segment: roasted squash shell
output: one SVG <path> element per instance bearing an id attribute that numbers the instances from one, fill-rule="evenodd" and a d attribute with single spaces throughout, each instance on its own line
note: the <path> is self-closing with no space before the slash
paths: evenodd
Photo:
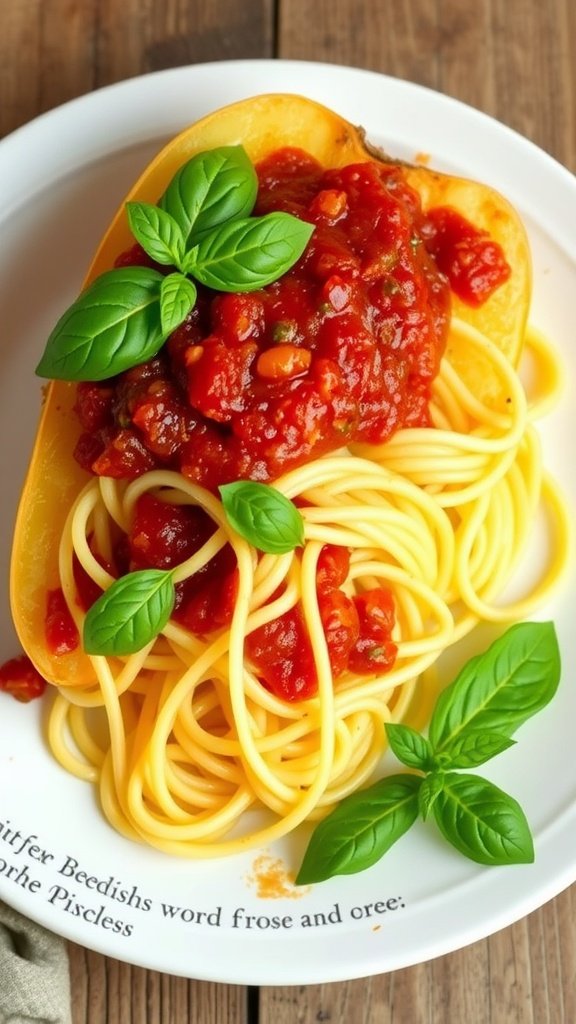
<path id="1" fill-rule="evenodd" d="M 14 621 L 22 646 L 42 675 L 54 684 L 81 685 L 91 676 L 89 660 L 80 650 L 57 657 L 46 648 L 44 632 L 47 592 L 59 586 L 58 550 L 66 514 L 87 478 L 71 456 L 79 429 L 73 410 L 76 385 L 56 380 L 47 387 L 42 413 L 17 516 L 13 546 L 11 576 L 11 604 Z M 241 143 L 254 163 L 283 146 L 296 146 L 309 152 L 328 168 L 373 159 L 396 163 L 367 143 L 364 132 L 322 105 L 297 95 L 262 95 L 219 109 L 182 132 L 156 156 L 125 199 L 156 202 L 180 166 L 195 153 L 216 147 Z M 519 218 L 506 199 L 487 186 L 434 171 L 427 166 L 402 164 L 407 180 L 420 194 L 424 208 L 449 204 L 479 227 L 487 230 L 503 249 L 512 270 L 511 278 L 480 308 L 470 308 L 454 296 L 453 313 L 490 336 L 514 363 L 519 357 L 530 300 L 530 259 L 526 236 Z M 85 280 L 85 285 L 113 265 L 115 257 L 132 244 L 123 203 L 99 246 Z M 480 362 L 472 365 L 456 350 L 449 355 L 462 366 L 472 389 L 490 398 L 490 377 Z"/>

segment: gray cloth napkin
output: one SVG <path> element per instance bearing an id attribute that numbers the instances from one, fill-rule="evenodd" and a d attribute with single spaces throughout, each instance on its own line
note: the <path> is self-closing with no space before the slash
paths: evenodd
<path id="1" fill-rule="evenodd" d="M 71 1024 L 69 964 L 65 942 L 47 930 L 22 916 L 0 901 L 0 1024 Z"/>

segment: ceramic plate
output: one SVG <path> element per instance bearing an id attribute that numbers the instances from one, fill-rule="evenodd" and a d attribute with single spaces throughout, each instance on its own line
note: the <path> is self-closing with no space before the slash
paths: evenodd
<path id="1" fill-rule="evenodd" d="M 572 737 L 576 713 L 576 643 L 573 621 L 576 585 L 573 581 L 544 616 L 556 620 L 564 664 L 564 682 L 552 705 L 522 728 L 518 744 L 488 765 L 485 774 L 520 800 L 535 834 L 536 862 L 529 866 L 485 869 L 463 859 L 421 822 L 370 871 L 316 885 L 299 897 L 289 889 L 266 899 L 265 875 L 275 862 L 297 865 L 305 840 L 297 835 L 263 851 L 212 862 L 183 862 L 140 847 L 117 836 L 101 818 L 91 788 L 67 776 L 50 758 L 41 738 L 41 704 L 22 706 L 7 697 L 0 699 L 0 898 L 59 934 L 112 957 L 170 973 L 222 982 L 256 984 L 301 984 L 357 977 L 404 967 L 456 949 L 512 923 L 556 894 L 576 878 L 576 761 Z M 2 376 L 0 412 L 2 605 L 0 655 L 4 660 L 17 652 L 6 595 L 13 518 L 37 419 L 40 387 L 32 372 L 54 320 L 76 295 L 94 247 L 127 188 L 166 139 L 203 114 L 240 98 L 271 91 L 295 91 L 323 102 L 368 130 L 369 136 L 395 156 L 410 158 L 424 151 L 435 167 L 474 177 L 496 186 L 514 202 L 528 227 L 534 255 L 533 321 L 553 338 L 565 356 L 567 388 L 562 406 L 541 426 L 546 461 L 576 503 L 572 446 L 576 425 L 573 293 L 576 289 L 576 183 L 570 174 L 530 143 L 479 112 L 423 88 L 369 72 L 317 64 L 253 61 L 175 69 L 118 84 L 70 103 L 30 123 L 0 144 L 2 203 L 0 211 L 0 285 Z"/>

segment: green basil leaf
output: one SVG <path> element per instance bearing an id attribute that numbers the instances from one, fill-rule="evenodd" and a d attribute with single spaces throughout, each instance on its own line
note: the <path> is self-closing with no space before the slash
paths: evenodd
<path id="1" fill-rule="evenodd" d="M 436 758 L 436 763 L 445 768 L 457 769 L 477 767 L 493 757 L 514 745 L 516 741 L 505 735 L 477 730 L 463 732 L 450 743 L 443 747 L 442 751 Z"/>
<path id="2" fill-rule="evenodd" d="M 340 874 L 351 874 L 364 870 L 379 860 L 411 826 L 418 816 L 418 790 L 422 780 L 416 775 L 400 774 L 385 778 L 366 789 L 353 794 L 342 801 L 316 828 L 309 843 L 296 879 L 296 884 L 303 885 L 321 881 Z"/>
<path id="3" fill-rule="evenodd" d="M 49 336 L 44 353 L 36 370 L 39 376 L 72 381 L 103 380 L 152 358 L 160 348 L 164 340 L 161 329 L 159 309 L 162 274 L 150 268 L 127 267 L 112 270 L 101 275 L 88 287 L 62 316 Z"/>
<path id="4" fill-rule="evenodd" d="M 181 228 L 187 248 L 193 242 L 199 241 L 205 233 L 219 227 L 229 221 L 249 216 L 253 209 L 257 196 L 258 182 L 255 170 L 242 146 L 231 146 L 218 148 L 198 154 L 182 166 L 172 180 L 159 202 L 160 208 L 170 214 Z"/>
<path id="5" fill-rule="evenodd" d="M 451 773 L 445 776 L 442 790 L 437 796 L 433 804 L 434 818 L 444 837 L 457 849 L 472 860 L 485 865 L 499 865 L 531 863 L 534 859 L 534 847 L 529 825 L 523 812 L 516 800 L 488 781 L 475 775 Z"/>
<path id="6" fill-rule="evenodd" d="M 418 794 L 419 811 L 422 818 L 426 820 L 434 803 L 444 786 L 445 773 L 441 771 L 436 771 L 427 775 L 422 781 Z"/>
<path id="7" fill-rule="evenodd" d="M 427 739 L 410 727 L 402 724 L 386 723 L 385 728 L 390 747 L 398 759 L 406 766 L 424 771 L 429 770 L 433 765 L 433 754 L 431 746 Z"/>
<path id="8" fill-rule="evenodd" d="M 148 255 L 156 262 L 162 265 L 174 266 L 180 268 L 185 254 L 185 242 L 183 234 L 178 224 L 171 215 L 158 207 L 148 203 L 138 202 L 131 202 L 126 204 L 127 214 L 130 228 L 134 236 Z"/>
<path id="9" fill-rule="evenodd" d="M 304 543 L 304 525 L 302 517 L 295 505 L 280 492 L 270 485 L 247 481 L 239 481 L 220 486 L 219 490 L 226 515 L 233 528 L 245 539 L 261 551 L 278 554 L 290 551 Z"/>
<path id="10" fill-rule="evenodd" d="M 190 279 L 180 273 L 174 273 L 165 277 L 162 281 L 160 299 L 160 311 L 162 332 L 165 338 L 182 324 L 193 307 L 196 301 L 197 293 L 196 287 Z"/>
<path id="11" fill-rule="evenodd" d="M 174 606 L 175 592 L 171 571 L 146 569 L 132 572 L 116 580 L 97 600 L 90 608 L 85 618 L 83 633 L 83 647 L 89 655 L 127 655 L 137 652 L 158 635 L 169 619 Z"/>
<path id="12" fill-rule="evenodd" d="M 228 222 L 205 236 L 191 252 L 191 262 L 186 264 L 186 268 L 204 285 L 224 292 L 244 292 L 259 289 L 276 280 L 294 265 L 303 253 L 314 230 L 314 226 L 286 213 L 276 212 L 260 217 L 254 217 Z"/>
<path id="13" fill-rule="evenodd" d="M 511 627 L 482 654 L 473 658 L 439 697 L 431 719 L 429 737 L 436 754 L 444 750 L 461 734 L 472 731 L 486 731 L 510 736 L 521 724 L 544 707 L 554 697 L 560 678 L 560 658 L 557 640 L 553 624 L 548 623 L 520 623 Z"/>

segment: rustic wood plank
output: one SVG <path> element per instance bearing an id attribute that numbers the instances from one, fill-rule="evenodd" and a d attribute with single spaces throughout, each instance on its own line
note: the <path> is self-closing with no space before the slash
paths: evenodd
<path id="1" fill-rule="evenodd" d="M 491 36 L 500 41 L 494 49 L 494 107 L 490 112 L 528 137 L 571 169 L 576 170 L 576 70 L 574 66 L 574 55 L 576 48 L 576 10 L 571 0 L 552 0 L 546 4 L 510 4 L 505 0 L 497 0 L 493 7 Z"/>
<path id="2" fill-rule="evenodd" d="M 481 0 L 474 4 L 464 4 L 459 0 L 387 0 L 379 4 L 369 0 L 315 0 L 313 18 L 308 0 L 283 0 L 278 17 L 278 56 L 286 59 L 319 60 L 367 68 L 434 88 L 479 108 L 524 134 L 572 170 L 576 169 L 576 6 L 569 0 L 551 0 L 546 4 L 527 4 L 522 0 Z"/>
<path id="3" fill-rule="evenodd" d="M 270 988 L 261 991 L 260 1024 L 293 1024 L 297 1012 L 298 1024 L 312 1024 L 317 1021 L 344 1022 L 350 1024 L 411 1024 L 422 1021 L 435 1024 L 468 1020 L 476 1024 L 492 1024 L 489 1002 L 485 998 L 485 968 L 487 957 L 486 943 L 482 943 L 435 962 L 351 982 L 302 987 L 296 991 Z"/>
<path id="4" fill-rule="evenodd" d="M 576 1020 L 576 929 L 574 925 L 576 890 L 575 886 L 520 922 L 490 937 L 447 956 L 410 968 L 351 982 L 301 987 L 297 989 L 272 987 L 261 990 L 259 1024 L 314 1024 L 320 1020 L 337 1024 L 408 1024 L 424 1021 L 428 1024 L 445 1024 L 468 1021 L 472 1024 L 563 1024 Z"/>
<path id="5" fill-rule="evenodd" d="M 4 0 L 1 13 L 0 50 L 0 137 L 44 111 L 70 98 L 89 91 L 95 84 L 92 55 L 93 37 L 93 3 L 88 0 L 85 6 L 59 2 L 46 4 L 39 0 Z"/>
<path id="6" fill-rule="evenodd" d="M 0 137 L 44 111 L 95 88 L 137 75 L 183 64 L 220 60 L 272 56 L 274 31 L 273 0 L 220 0 L 216 5 L 199 0 L 121 0 L 2 0 L 0 7 Z"/>
<path id="7" fill-rule="evenodd" d="M 190 1020 L 197 1024 L 214 1024 L 221 1021 L 227 1024 L 247 1024 L 247 993 L 245 987 L 192 981 L 134 967 L 100 955 L 69 943 L 69 951 L 73 1005 L 73 1024 L 176 1024 Z"/>
<path id="8" fill-rule="evenodd" d="M 151 0 L 98 0 L 99 20 L 106 30 L 99 34 L 96 58 L 99 80 L 109 82 L 150 71 L 198 62 L 271 56 L 273 41 L 273 0 L 243 3 L 238 0 L 221 0 L 216 4 L 193 0 L 165 0 L 161 3 Z"/>

